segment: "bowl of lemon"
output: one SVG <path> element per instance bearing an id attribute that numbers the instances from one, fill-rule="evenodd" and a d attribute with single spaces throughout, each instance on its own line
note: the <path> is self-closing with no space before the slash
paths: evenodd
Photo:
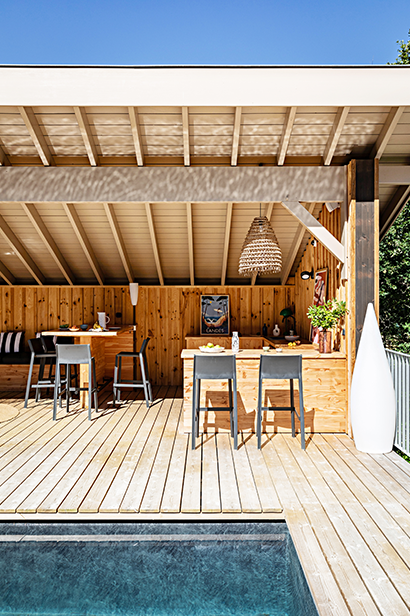
<path id="1" fill-rule="evenodd" d="M 223 347 L 219 345 L 214 345 L 213 343 L 209 343 L 206 345 L 201 346 L 200 345 L 199 350 L 204 353 L 220 353 L 224 351 L 224 347 Z"/>

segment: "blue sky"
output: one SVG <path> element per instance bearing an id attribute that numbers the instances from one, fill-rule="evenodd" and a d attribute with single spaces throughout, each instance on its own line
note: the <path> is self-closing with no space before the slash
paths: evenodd
<path id="1" fill-rule="evenodd" d="M 410 0 L 314 0 L 305 2 L 293 0 L 247 0 L 150 0 L 81 0 L 0 0 L 0 64 L 100 64 L 104 65 L 197 64 L 383 64 L 397 57 L 397 40 L 406 39 L 410 27 Z"/>

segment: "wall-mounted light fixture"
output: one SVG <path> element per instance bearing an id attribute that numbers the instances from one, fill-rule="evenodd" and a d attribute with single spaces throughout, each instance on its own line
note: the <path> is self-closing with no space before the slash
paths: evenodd
<path id="1" fill-rule="evenodd" d="M 313 266 L 311 270 L 312 271 L 302 271 L 300 275 L 301 275 L 302 280 L 308 280 L 311 278 L 313 281 L 314 277 L 314 271 Z"/>

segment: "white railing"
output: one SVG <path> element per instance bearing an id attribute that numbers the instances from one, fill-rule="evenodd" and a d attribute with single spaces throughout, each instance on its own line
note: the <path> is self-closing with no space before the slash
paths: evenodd
<path id="1" fill-rule="evenodd" d="M 389 363 L 393 379 L 396 396 L 396 429 L 395 446 L 405 454 L 410 455 L 410 355 L 386 349 L 386 353 Z"/>

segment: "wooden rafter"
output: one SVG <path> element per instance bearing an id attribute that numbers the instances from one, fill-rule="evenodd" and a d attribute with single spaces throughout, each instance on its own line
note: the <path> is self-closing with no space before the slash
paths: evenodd
<path id="1" fill-rule="evenodd" d="M 272 214 L 273 208 L 273 203 L 271 202 L 272 203 L 268 203 L 265 209 L 265 215 L 268 219 L 269 223 L 270 222 Z M 251 285 L 254 286 L 256 282 L 257 277 L 257 273 L 254 272 L 251 279 Z"/>
<path id="2" fill-rule="evenodd" d="M 14 252 L 19 258 L 30 273 L 39 285 L 45 285 L 45 278 L 27 251 L 1 215 L 0 217 L 0 233 L 11 247 Z"/>
<path id="3" fill-rule="evenodd" d="M 24 211 L 28 217 L 59 268 L 65 278 L 70 285 L 75 285 L 75 278 L 72 272 L 51 235 L 45 225 L 34 204 L 30 203 L 21 203 Z"/>
<path id="4" fill-rule="evenodd" d="M 10 166 L 10 162 L 8 152 L 1 138 L 0 139 L 0 166 Z"/>
<path id="5" fill-rule="evenodd" d="M 132 132 L 133 139 L 136 158 L 138 166 L 144 166 L 144 159 L 140 125 L 137 107 L 128 107 L 128 111 L 129 115 Z"/>
<path id="6" fill-rule="evenodd" d="M 193 286 L 195 283 L 194 253 L 193 238 L 193 231 L 192 210 L 192 206 L 191 202 L 187 202 L 186 205 L 187 217 L 188 239 L 189 266 L 190 276 L 190 284 Z"/>
<path id="7" fill-rule="evenodd" d="M 235 117 L 234 122 L 233 137 L 231 159 L 231 166 L 235 166 L 237 165 L 239 149 L 239 143 L 241 123 L 242 107 L 235 107 Z"/>
<path id="8" fill-rule="evenodd" d="M 382 239 L 400 212 L 403 206 L 410 197 L 410 186 L 399 186 L 396 190 L 386 207 L 384 209 L 380 216 L 380 229 L 379 231 L 380 239 Z"/>
<path id="9" fill-rule="evenodd" d="M 74 111 L 76 118 L 83 140 L 86 150 L 89 161 L 91 166 L 98 166 L 99 162 L 99 159 L 93 136 L 91 130 L 88 120 L 87 114 L 84 107 L 80 107 L 74 106 Z"/>
<path id="10" fill-rule="evenodd" d="M 182 108 L 182 121 L 183 137 L 184 159 L 184 166 L 190 166 L 190 148 L 189 125 L 189 112 L 188 107 L 184 106 Z"/>
<path id="11" fill-rule="evenodd" d="M 0 276 L 10 285 L 14 285 L 16 281 L 14 276 L 13 275 L 5 265 L 0 260 Z"/>
<path id="12" fill-rule="evenodd" d="M 64 210 L 69 220 L 86 257 L 100 285 L 104 285 L 104 276 L 84 229 L 74 205 L 70 203 L 63 203 Z"/>
<path id="13" fill-rule="evenodd" d="M 55 164 L 54 160 L 34 113 L 31 107 L 18 107 L 19 112 L 29 132 L 35 146 L 44 166 L 51 166 Z"/>
<path id="14" fill-rule="evenodd" d="M 290 107 L 287 111 L 282 135 L 281 140 L 278 151 L 278 166 L 282 166 L 285 160 L 288 147 L 295 118 L 297 109 L 297 107 Z"/>
<path id="15" fill-rule="evenodd" d="M 323 157 L 323 164 L 326 166 L 330 165 L 336 148 L 350 109 L 350 107 L 339 107 L 326 145 Z"/>
<path id="16" fill-rule="evenodd" d="M 282 205 L 326 248 L 334 256 L 343 264 L 345 260 L 345 253 L 343 244 L 336 239 L 319 221 L 315 219 L 299 201 L 281 201 Z"/>
<path id="17" fill-rule="evenodd" d="M 115 210 L 113 204 L 108 203 L 104 203 L 104 208 L 112 233 L 125 271 L 129 282 L 134 282 L 134 277 L 132 269 L 131 263 L 128 256 L 125 245 L 116 215 Z"/>
<path id="18" fill-rule="evenodd" d="M 156 266 L 157 272 L 161 287 L 164 285 L 164 281 L 159 254 L 156 237 L 153 219 L 151 205 L 148 201 L 145 205 L 148 224 L 154 256 Z"/>
<path id="19" fill-rule="evenodd" d="M 397 125 L 406 107 L 402 106 L 400 107 L 392 107 L 380 134 L 371 152 L 370 158 L 380 159 L 387 145 L 389 140 Z"/>
<path id="20" fill-rule="evenodd" d="M 281 279 L 281 284 L 285 285 L 288 278 L 294 262 L 296 258 L 302 241 L 306 231 L 306 229 L 301 223 L 297 228 L 291 248 L 286 262 L 283 266 L 282 270 Z M 306 209 L 312 215 L 315 208 L 316 203 L 309 203 Z"/>
<path id="21" fill-rule="evenodd" d="M 229 252 L 230 237 L 232 220 L 233 206 L 233 202 L 228 202 L 227 205 L 226 215 L 225 230 L 224 242 L 222 263 L 221 282 L 221 286 L 225 285 Z"/>

